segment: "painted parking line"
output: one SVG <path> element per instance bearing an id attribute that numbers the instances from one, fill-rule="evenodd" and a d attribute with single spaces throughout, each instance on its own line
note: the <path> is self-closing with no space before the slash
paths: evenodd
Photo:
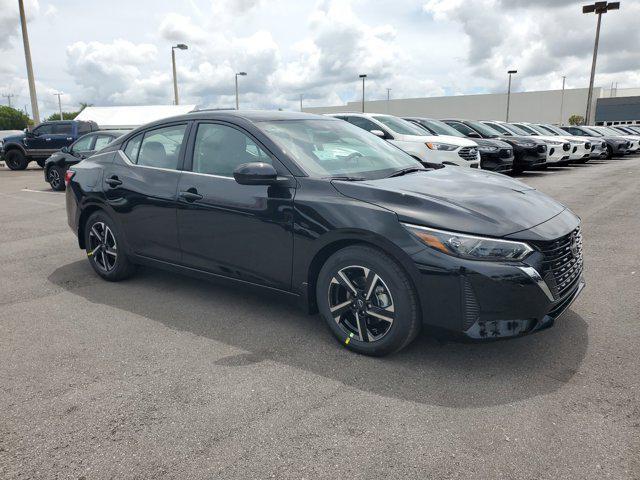
<path id="1" fill-rule="evenodd" d="M 60 194 L 60 192 L 50 191 L 35 190 L 33 189 L 32 189 L 25 188 L 20 190 L 26 192 L 39 193 L 52 194 L 56 195 Z"/>

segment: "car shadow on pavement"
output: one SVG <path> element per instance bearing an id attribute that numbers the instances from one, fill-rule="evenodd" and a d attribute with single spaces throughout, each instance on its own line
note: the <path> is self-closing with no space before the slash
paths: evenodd
<path id="1" fill-rule="evenodd" d="M 108 306 L 139 315 L 178 331 L 184 331 L 242 349 L 236 354 L 216 359 L 215 365 L 227 368 L 248 368 L 257 362 L 278 362 L 339 382 L 349 387 L 395 399 L 456 408 L 483 407 L 509 403 L 555 392 L 573 377 L 579 369 L 588 347 L 587 323 L 571 309 L 559 319 L 554 327 L 517 339 L 479 343 L 473 343 L 439 339 L 423 334 L 410 346 L 397 354 L 382 358 L 372 358 L 353 353 L 338 345 L 319 316 L 305 314 L 290 297 L 274 294 L 260 289 L 199 280 L 149 268 L 141 268 L 131 280 L 118 283 L 99 281 L 86 261 L 79 261 L 58 268 L 48 277 L 51 282 L 91 302 Z"/>

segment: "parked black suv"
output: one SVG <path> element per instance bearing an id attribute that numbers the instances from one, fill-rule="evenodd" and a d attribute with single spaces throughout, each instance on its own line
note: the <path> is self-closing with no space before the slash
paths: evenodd
<path id="1" fill-rule="evenodd" d="M 122 135 L 126 134 L 130 130 L 112 130 L 108 131 L 100 131 L 87 134 L 81 137 L 69 147 L 64 147 L 59 151 L 50 156 L 46 161 L 44 167 L 44 178 L 51 186 L 54 191 L 63 191 L 65 187 L 64 179 L 65 173 L 69 167 L 92 155 L 97 151 L 102 149 L 115 139 Z"/>
<path id="2" fill-rule="evenodd" d="M 36 161 L 40 167 L 44 167 L 45 160 L 53 153 L 71 144 L 80 137 L 90 132 L 98 130 L 98 126 L 95 122 L 87 121 L 51 121 L 40 124 L 31 131 L 27 129 L 21 134 L 5 137 L 0 149 L 0 156 L 11 170 L 22 170 L 26 169 L 30 161 Z"/>
<path id="3" fill-rule="evenodd" d="M 478 144 L 478 148 L 481 158 L 481 169 L 499 172 L 507 172 L 512 171 L 514 160 L 513 148 L 508 143 L 495 139 L 486 139 L 473 137 L 472 140 Z M 416 124 L 424 129 L 431 135 L 446 135 L 470 138 L 451 126 L 441 121 L 433 119 L 420 117 L 404 117 L 404 119 Z"/>
<path id="4" fill-rule="evenodd" d="M 419 161 L 379 137 L 340 119 L 303 113 L 234 111 L 200 111 L 144 125 L 67 171 L 66 205 L 68 222 L 96 273 L 110 282 L 132 275 L 137 264 L 156 266 L 203 277 L 220 278 L 284 292 L 298 298 L 311 311 L 319 311 L 333 334 L 343 346 L 364 354 L 381 355 L 399 351 L 413 340 L 423 324 L 453 330 L 478 339 L 518 336 L 550 326 L 584 288 L 580 219 L 563 205 L 531 187 L 503 175 L 470 168 L 425 168 Z M 236 317 L 211 319 L 227 323 L 226 328 L 238 328 Z"/>
<path id="5" fill-rule="evenodd" d="M 510 135 L 504 135 L 491 127 L 478 121 L 453 119 L 444 119 L 443 122 L 451 126 L 462 133 L 469 138 L 474 139 L 484 138 L 501 140 L 511 145 L 514 151 L 514 155 L 513 172 L 520 173 L 527 169 L 540 168 L 546 164 L 547 152 L 547 144 L 541 140 L 529 137 Z"/>

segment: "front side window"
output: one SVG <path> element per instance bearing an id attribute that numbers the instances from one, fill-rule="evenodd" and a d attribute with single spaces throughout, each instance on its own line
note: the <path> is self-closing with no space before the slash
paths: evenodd
<path id="1" fill-rule="evenodd" d="M 304 120 L 264 121 L 257 124 L 287 155 L 295 161 L 311 176 L 322 178 L 346 176 L 352 176 L 360 178 L 382 178 L 400 169 L 412 167 L 422 168 L 421 163 L 401 150 L 382 139 L 346 122 L 314 119 L 315 120 Z"/>
<path id="2" fill-rule="evenodd" d="M 91 150 L 91 144 L 95 136 L 93 135 L 86 135 L 74 143 L 72 147 L 72 151 L 77 152 L 83 151 L 87 151 Z"/>
<path id="3" fill-rule="evenodd" d="M 197 173 L 233 177 L 234 170 L 241 164 L 256 162 L 272 163 L 271 158 L 249 137 L 241 131 L 226 125 L 205 123 L 198 126 L 194 147 L 192 171 Z"/>
<path id="4" fill-rule="evenodd" d="M 174 169 L 178 168 L 179 155 L 183 141 L 186 128 L 186 124 L 165 127 L 152 130 L 146 132 L 142 141 L 138 155 L 137 164 L 143 166 L 148 166 L 157 168 Z"/>
<path id="5" fill-rule="evenodd" d="M 34 135 L 39 136 L 44 135 L 48 135 L 52 134 L 53 130 L 53 128 L 52 124 L 44 124 L 39 126 L 33 130 Z"/>

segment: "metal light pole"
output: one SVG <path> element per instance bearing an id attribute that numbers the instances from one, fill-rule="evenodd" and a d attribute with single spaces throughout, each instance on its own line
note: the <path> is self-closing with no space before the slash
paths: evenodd
<path id="1" fill-rule="evenodd" d="M 367 76 L 366 74 L 360 74 L 359 77 L 360 78 L 362 79 L 362 97 L 361 110 L 363 114 L 365 111 L 365 80 Z"/>
<path id="2" fill-rule="evenodd" d="M 18 0 L 24 48 L 27 72 L 30 95 L 32 110 L 33 121 L 36 124 L 40 123 L 39 111 L 37 101 L 36 89 L 33 72 L 29 42 L 23 0 Z"/>
<path id="3" fill-rule="evenodd" d="M 393 89 L 389 88 L 386 88 L 387 92 L 387 104 L 386 102 L 387 108 L 387 114 L 391 113 L 390 112 L 390 91 Z"/>
<path id="4" fill-rule="evenodd" d="M 303 94 L 301 93 L 299 97 L 300 97 L 300 110 L 302 113 L 303 109 Z"/>
<path id="5" fill-rule="evenodd" d="M 11 98 L 15 96 L 16 95 L 11 94 L 7 94 L 5 95 L 1 95 L 6 98 L 7 98 L 9 108 L 10 106 L 11 108 Z"/>
<path id="6" fill-rule="evenodd" d="M 235 88 L 236 106 L 236 110 L 239 110 L 239 102 L 238 83 L 238 76 L 245 76 L 248 74 L 245 72 L 239 72 L 235 74 Z"/>
<path id="7" fill-rule="evenodd" d="M 517 73 L 517 70 L 510 70 L 507 72 L 509 76 L 508 85 L 507 103 L 506 112 L 506 122 L 510 121 L 509 120 L 510 101 L 511 85 L 512 79 L 512 75 Z"/>
<path id="8" fill-rule="evenodd" d="M 561 95 L 560 112 L 560 116 L 559 125 L 561 126 L 563 123 L 563 108 L 564 98 L 565 86 L 566 76 L 562 76 L 562 91 Z"/>
<path id="9" fill-rule="evenodd" d="M 59 112 L 60 120 L 63 120 L 63 114 L 61 104 L 61 96 L 63 93 L 61 92 L 52 94 L 58 97 L 59 108 Z"/>
<path id="10" fill-rule="evenodd" d="M 178 44 L 172 47 L 172 64 L 173 76 L 174 98 L 174 104 L 177 105 L 179 104 L 179 100 L 177 82 L 176 64 L 175 53 L 175 49 L 186 50 L 189 48 L 186 44 Z"/>
<path id="11" fill-rule="evenodd" d="M 585 119 L 585 124 L 587 125 L 591 124 L 591 106 L 592 102 L 594 81 L 596 65 L 601 23 L 601 15 L 609 10 L 618 10 L 620 7 L 620 2 L 610 2 L 602 1 L 589 5 L 583 6 L 582 10 L 584 14 L 591 13 L 595 13 L 598 15 L 595 40 L 594 47 L 590 80 L 588 92 L 587 105 Z"/>

